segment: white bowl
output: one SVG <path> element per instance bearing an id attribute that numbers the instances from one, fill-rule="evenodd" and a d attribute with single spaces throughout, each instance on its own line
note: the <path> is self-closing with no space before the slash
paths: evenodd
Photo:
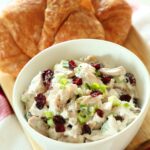
<path id="1" fill-rule="evenodd" d="M 125 48 L 113 43 L 105 41 L 100 40 L 86 39 L 80 40 L 74 40 L 58 44 L 46 49 L 37 55 L 28 62 L 24 67 L 18 76 L 15 83 L 13 91 L 13 106 L 16 114 L 23 128 L 31 137 L 33 139 L 45 150 L 50 150 L 48 149 L 57 150 L 97 150 L 101 149 L 102 150 L 110 150 L 112 149 L 117 150 L 121 150 L 125 148 L 130 142 L 133 138 L 139 129 L 143 121 L 149 106 L 150 84 L 149 75 L 147 70 L 144 65 L 139 58 Z M 31 80 L 38 72 L 47 68 L 51 67 L 58 62 L 63 59 L 74 59 L 87 56 L 88 55 L 94 55 L 102 57 L 107 62 L 116 65 L 121 65 L 125 66 L 128 70 L 134 74 L 137 80 L 137 88 L 140 99 L 140 104 L 142 109 L 138 117 L 127 127 L 123 130 L 117 134 L 107 138 L 97 141 L 89 143 L 77 144 L 67 143 L 53 140 L 42 135 L 30 127 L 24 117 L 24 111 L 22 103 L 20 100 L 22 94 L 29 85 Z"/>

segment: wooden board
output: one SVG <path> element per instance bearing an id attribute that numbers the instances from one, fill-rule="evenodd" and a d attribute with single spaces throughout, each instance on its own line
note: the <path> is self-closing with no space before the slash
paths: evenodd
<path id="1" fill-rule="evenodd" d="M 144 63 L 150 72 L 150 60 L 149 62 L 150 54 L 150 50 L 143 40 L 139 35 L 136 30 L 132 27 L 132 28 L 129 34 L 125 44 L 124 46 L 126 47 L 135 53 Z M 150 140 L 150 108 L 149 111 L 147 115 L 141 128 L 138 133 L 133 140 L 128 146 L 126 150 L 134 150 L 142 143 L 148 140 Z M 15 80 L 10 75 L 0 72 L 0 84 L 2 87 L 11 105 L 12 99 L 12 93 L 13 85 Z M 33 148 L 33 150 L 42 150 L 42 148 L 38 147 L 40 146 L 36 144 L 35 141 L 32 140 L 30 136 L 26 134 Z M 142 150 L 141 148 L 140 150 Z"/>

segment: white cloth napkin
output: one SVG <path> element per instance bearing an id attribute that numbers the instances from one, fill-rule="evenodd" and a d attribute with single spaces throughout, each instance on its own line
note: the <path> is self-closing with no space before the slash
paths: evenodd
<path id="1" fill-rule="evenodd" d="M 20 125 L 17 120 L 15 115 L 10 115 L 8 116 L 0 122 L 0 150 L 32 150 L 31 146 L 24 134 L 21 127 L 20 126 Z"/>
<path id="2" fill-rule="evenodd" d="M 139 10 L 138 10 L 134 13 L 133 17 L 132 21 L 133 19 L 133 24 L 142 37 L 143 37 L 150 47 L 150 7 L 142 6 L 144 7 L 139 8 Z"/>
<path id="3" fill-rule="evenodd" d="M 31 146 L 24 134 L 14 114 L 11 114 L 1 120 L 0 121 L 0 150 L 32 150 Z M 133 24 L 138 31 L 142 36 L 148 43 L 150 46 L 150 5 L 148 6 L 143 6 L 138 4 L 137 1 L 138 0 L 129 0 L 129 2 L 133 5 L 134 9 L 133 20 Z M 0 0 L 0 9 L 2 9 L 12 0 Z"/>

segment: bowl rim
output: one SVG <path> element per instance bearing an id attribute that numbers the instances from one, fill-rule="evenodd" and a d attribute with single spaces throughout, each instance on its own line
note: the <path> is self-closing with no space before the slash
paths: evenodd
<path id="1" fill-rule="evenodd" d="M 103 40 L 93 39 L 77 39 L 75 40 L 71 40 L 56 44 L 49 47 L 37 54 L 31 59 L 25 65 L 20 72 L 16 79 L 13 90 L 13 94 L 12 98 L 13 100 L 12 105 L 13 103 L 13 108 L 17 117 L 22 125 L 30 130 L 35 136 L 40 136 L 38 137 L 42 138 L 48 142 L 52 142 L 56 144 L 62 144 L 79 147 L 82 146 L 95 145 L 95 144 L 107 142 L 124 133 L 129 129 L 137 122 L 139 121 L 143 114 L 145 118 L 145 116 L 148 110 L 150 103 L 149 99 L 150 97 L 150 92 L 147 91 L 145 98 L 145 103 L 141 109 L 141 111 L 134 121 L 130 123 L 127 127 L 115 134 L 107 137 L 103 139 L 98 140 L 86 143 L 72 143 L 55 140 L 51 138 L 45 136 L 41 134 L 37 131 L 35 130 L 31 127 L 29 125 L 22 115 L 19 111 L 19 106 L 18 108 L 17 103 L 14 99 L 15 99 L 16 88 L 18 84 L 18 80 L 19 80 L 22 73 L 32 62 L 32 60 L 36 59 L 45 53 L 52 50 L 53 49 L 57 49 L 57 47 L 61 47 L 62 45 L 71 44 L 77 43 L 80 44 L 80 42 L 84 42 L 86 41 L 87 43 L 93 41 L 111 45 L 117 47 L 122 51 L 126 52 L 127 53 L 133 57 L 135 57 L 140 64 L 144 71 L 146 76 L 146 80 L 150 83 L 150 80 L 149 73 L 146 67 L 143 63 L 138 56 L 136 56 L 133 52 L 122 46 L 112 42 Z M 148 84 L 149 88 L 147 89 L 150 89 L 150 84 Z"/>

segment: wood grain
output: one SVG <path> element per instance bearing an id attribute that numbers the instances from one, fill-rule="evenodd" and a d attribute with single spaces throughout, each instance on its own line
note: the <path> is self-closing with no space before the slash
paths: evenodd
<path id="1" fill-rule="evenodd" d="M 137 31 L 132 27 L 132 28 L 129 34 L 125 44 L 123 45 L 126 47 L 136 54 L 144 63 L 150 72 L 150 60 L 149 62 L 150 54 L 150 50 L 149 48 L 143 40 L 139 35 Z M 128 146 L 126 150 L 135 150 L 138 146 L 139 145 L 144 142 L 150 139 L 150 108 L 149 111 L 146 117 L 142 126 L 138 133 L 133 140 Z M 7 74 L 0 72 L 0 84 L 2 87 L 10 103 L 12 102 L 12 91 L 15 79 L 11 76 Z M 31 139 L 30 135 L 26 134 L 33 148 L 33 150 L 42 150 L 42 149 L 36 142 Z"/>
<path id="2" fill-rule="evenodd" d="M 137 31 L 133 28 L 132 28 L 127 39 L 126 44 L 125 42 L 125 47 L 126 47 L 136 54 L 144 63 L 150 73 L 150 48 L 148 46 L 140 36 Z M 149 107 L 149 112 L 148 112 L 146 117 L 138 133 L 133 140 L 129 145 L 126 150 L 135 150 L 139 145 L 140 144 L 150 139 L 150 109 Z"/>

